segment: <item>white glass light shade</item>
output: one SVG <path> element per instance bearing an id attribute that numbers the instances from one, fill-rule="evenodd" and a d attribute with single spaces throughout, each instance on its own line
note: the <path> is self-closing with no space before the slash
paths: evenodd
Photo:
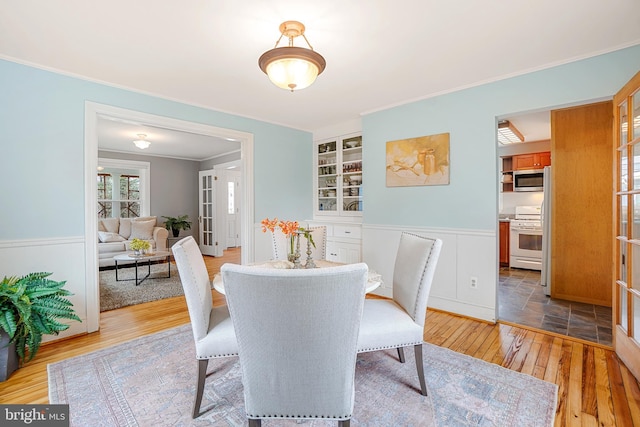
<path id="1" fill-rule="evenodd" d="M 259 60 L 259 66 L 269 77 L 272 82 L 277 86 L 284 89 L 295 90 L 303 89 L 311 85 L 319 74 L 324 70 L 326 63 L 323 57 L 314 51 L 309 49 L 297 47 L 283 47 L 272 49 L 264 53 Z"/>
<path id="2" fill-rule="evenodd" d="M 318 70 L 316 66 L 304 60 L 293 58 L 284 58 L 270 63 L 267 67 L 267 74 L 272 82 L 277 86 L 284 89 L 303 89 L 311 85 L 315 80 L 318 74 Z"/>
<path id="3" fill-rule="evenodd" d="M 135 140 L 137 141 L 133 141 L 133 142 L 136 146 L 137 147 L 141 149 L 145 149 L 149 147 L 151 143 L 145 140 Z"/>
<path id="4" fill-rule="evenodd" d="M 135 140 L 133 141 L 134 145 L 140 149 L 145 149 L 149 147 L 150 146 L 150 142 L 146 140 L 146 134 L 139 134 L 137 135 L 140 139 L 139 140 Z"/>

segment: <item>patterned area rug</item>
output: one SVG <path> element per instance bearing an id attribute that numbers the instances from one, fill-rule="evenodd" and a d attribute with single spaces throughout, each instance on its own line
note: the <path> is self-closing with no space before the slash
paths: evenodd
<path id="1" fill-rule="evenodd" d="M 134 267 L 119 267 L 118 276 L 119 281 L 115 281 L 115 269 L 101 270 L 99 274 L 100 294 L 100 311 L 102 312 L 137 304 L 183 295 L 183 290 L 175 264 L 171 264 L 171 277 L 167 279 L 167 272 L 168 268 L 166 263 L 160 264 L 151 264 L 151 275 L 139 285 L 135 285 L 135 274 Z M 148 271 L 148 267 L 140 265 L 138 269 L 139 277 L 144 277 Z"/>
<path id="2" fill-rule="evenodd" d="M 193 338 L 190 325 L 184 325 L 106 349 L 48 365 L 50 404 L 70 404 L 71 426 L 246 426 L 241 378 L 237 358 L 218 359 L 209 362 L 209 371 L 215 373 L 207 380 L 202 409 L 208 411 L 196 420 L 191 419 L 196 373 Z M 447 426 L 553 426 L 558 391 L 556 385 L 430 344 L 424 344 L 425 371 L 429 397 L 420 394 L 412 351 L 406 351 L 406 364 L 398 363 L 396 350 L 360 354 L 357 361 L 355 403 L 352 426 Z M 263 426 L 298 426 L 294 420 L 264 420 Z M 299 423 L 307 426 L 335 426 L 336 422 L 308 420 Z"/>

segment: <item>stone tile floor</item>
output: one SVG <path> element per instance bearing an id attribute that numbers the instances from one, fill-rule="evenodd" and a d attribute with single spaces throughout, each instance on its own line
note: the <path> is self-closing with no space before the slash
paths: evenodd
<path id="1" fill-rule="evenodd" d="M 500 268 L 499 275 L 498 300 L 499 304 L 499 319 L 515 323 L 590 341 L 610 346 L 612 345 L 612 329 L 611 308 L 589 304 L 553 299 L 545 295 L 540 284 L 540 271 L 509 268 Z"/>

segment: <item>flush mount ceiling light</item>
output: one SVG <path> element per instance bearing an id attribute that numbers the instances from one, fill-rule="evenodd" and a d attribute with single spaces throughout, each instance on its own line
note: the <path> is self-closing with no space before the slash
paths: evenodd
<path id="1" fill-rule="evenodd" d="M 502 144 L 506 144 L 519 143 L 524 142 L 524 137 L 518 130 L 510 121 L 506 120 L 498 121 L 498 141 Z"/>
<path id="2" fill-rule="evenodd" d="M 137 134 L 139 140 L 137 140 L 133 141 L 133 144 L 140 149 L 145 149 L 149 147 L 150 146 L 150 142 L 146 140 L 147 135 L 145 134 Z"/>
<path id="3" fill-rule="evenodd" d="M 326 66 L 326 61 L 321 55 L 314 51 L 304 34 L 305 26 L 297 21 L 284 21 L 279 28 L 281 35 L 277 41 L 274 48 L 262 54 L 259 60 L 259 68 L 267 74 L 270 79 L 276 86 L 293 91 L 303 89 L 311 85 L 319 74 L 323 72 Z M 309 48 L 293 46 L 293 39 L 302 35 Z M 277 47 L 283 37 L 287 37 L 289 41 L 288 46 Z"/>

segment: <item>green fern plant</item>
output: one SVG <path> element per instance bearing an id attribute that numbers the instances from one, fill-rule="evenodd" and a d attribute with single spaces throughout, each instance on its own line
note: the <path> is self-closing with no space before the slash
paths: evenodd
<path id="1" fill-rule="evenodd" d="M 44 334 L 56 335 L 70 327 L 66 324 L 60 323 L 58 319 L 82 320 L 74 313 L 73 305 L 66 297 L 73 294 L 62 288 L 67 281 L 56 281 L 46 278 L 53 273 L 32 273 L 22 277 L 4 277 L 0 284 L 0 326 L 8 335 L 11 342 L 15 342 L 21 366 L 26 361 L 30 361 L 36 354 L 40 346 Z"/>

